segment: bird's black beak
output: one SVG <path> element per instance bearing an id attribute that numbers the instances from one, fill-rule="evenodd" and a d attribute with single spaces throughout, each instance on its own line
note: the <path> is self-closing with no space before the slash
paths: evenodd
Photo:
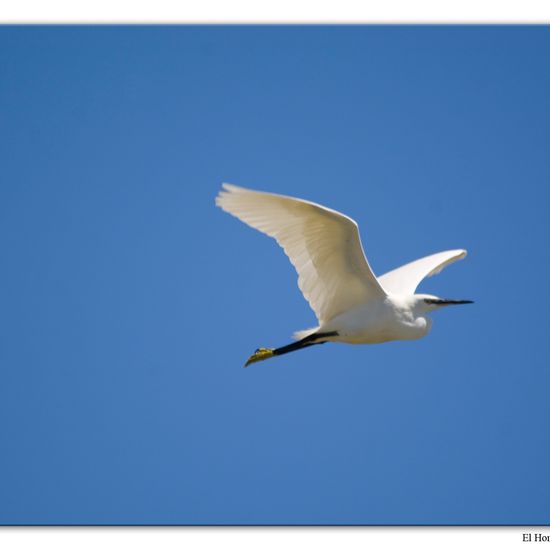
<path id="1" fill-rule="evenodd" d="M 463 300 L 441 299 L 432 299 L 428 298 L 424 300 L 427 303 L 442 306 L 450 305 L 469 304 L 474 303 L 473 301 L 469 300 Z"/>

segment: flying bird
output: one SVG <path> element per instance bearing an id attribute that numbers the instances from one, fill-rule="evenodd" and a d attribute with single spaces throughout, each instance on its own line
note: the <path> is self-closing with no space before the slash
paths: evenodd
<path id="1" fill-rule="evenodd" d="M 217 206 L 252 227 L 274 238 L 283 249 L 298 273 L 298 286 L 317 317 L 319 326 L 294 333 L 295 342 L 279 348 L 260 348 L 247 360 L 245 367 L 253 363 L 315 345 L 331 342 L 354 344 L 372 344 L 398 340 L 414 340 L 426 336 L 433 325 L 428 313 L 445 306 L 474 303 L 470 300 L 445 299 L 426 294 L 415 294 L 416 288 L 423 279 L 438 273 L 446 266 L 465 257 L 467 252 L 461 249 L 439 252 L 406 264 L 379 277 L 375 276 L 363 251 L 357 224 L 354 220 L 336 211 L 309 201 L 271 193 L 256 191 L 225 183 L 216 198 Z"/>

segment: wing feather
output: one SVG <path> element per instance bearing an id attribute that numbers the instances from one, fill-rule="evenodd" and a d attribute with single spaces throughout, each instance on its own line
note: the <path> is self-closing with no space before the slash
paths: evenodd
<path id="1" fill-rule="evenodd" d="M 321 324 L 354 307 L 386 295 L 373 273 L 363 252 L 357 225 L 352 219 L 340 213 L 311 202 L 285 196 L 250 190 L 225 183 L 215 200 L 218 206 L 250 226 L 274 238 L 283 249 L 298 273 L 298 285 Z"/>
<path id="2" fill-rule="evenodd" d="M 446 266 L 456 261 L 464 258 L 467 254 L 467 250 L 458 249 L 438 253 L 422 258 L 404 265 L 385 274 L 379 277 L 378 280 L 386 292 L 397 294 L 413 294 L 420 283 L 425 278 L 437 274 Z"/>

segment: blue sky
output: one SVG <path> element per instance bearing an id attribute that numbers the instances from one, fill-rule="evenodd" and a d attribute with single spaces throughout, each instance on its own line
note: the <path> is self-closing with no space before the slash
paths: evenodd
<path id="1" fill-rule="evenodd" d="M 0 284 L 0 523 L 475 524 L 550 523 L 548 319 L 548 186 L 550 182 L 550 29 L 546 27 L 0 27 L 0 243 L 3 256 Z M 322 345 L 242 369 L 243 362 L 256 347 L 286 345 L 293 331 L 315 325 L 314 315 L 299 293 L 293 269 L 276 243 L 217 209 L 213 201 L 222 181 L 307 198 L 356 218 L 372 268 L 379 274 L 423 255 L 452 248 L 467 248 L 470 256 L 420 285 L 419 292 L 476 300 L 475 304 L 434 313 L 433 331 L 425 340 L 370 346 Z"/>

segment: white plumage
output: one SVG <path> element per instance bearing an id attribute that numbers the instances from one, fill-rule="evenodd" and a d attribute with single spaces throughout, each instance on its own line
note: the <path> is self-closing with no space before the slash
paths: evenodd
<path id="1" fill-rule="evenodd" d="M 420 283 L 425 278 L 440 273 L 443 268 L 456 261 L 464 258 L 467 254 L 466 250 L 451 250 L 443 252 L 437 253 L 411 262 L 384 274 L 377 279 L 387 293 L 404 294 L 413 294 Z"/>
<path id="2" fill-rule="evenodd" d="M 431 255 L 407 264 L 376 278 L 363 251 L 357 225 L 354 220 L 336 211 L 308 201 L 275 194 L 255 191 L 225 183 L 215 200 L 218 206 L 252 227 L 274 238 L 283 249 L 298 273 L 298 286 L 317 317 L 320 326 L 295 333 L 295 337 L 302 341 L 278 349 L 260 349 L 249 359 L 249 363 L 311 345 L 331 341 L 354 343 L 376 343 L 390 340 L 419 338 L 427 333 L 432 323 L 424 314 L 440 306 L 470 301 L 444 300 L 428 295 L 414 295 L 416 288 L 423 278 L 439 273 L 445 266 L 466 256 L 466 250 L 452 250 Z"/>

